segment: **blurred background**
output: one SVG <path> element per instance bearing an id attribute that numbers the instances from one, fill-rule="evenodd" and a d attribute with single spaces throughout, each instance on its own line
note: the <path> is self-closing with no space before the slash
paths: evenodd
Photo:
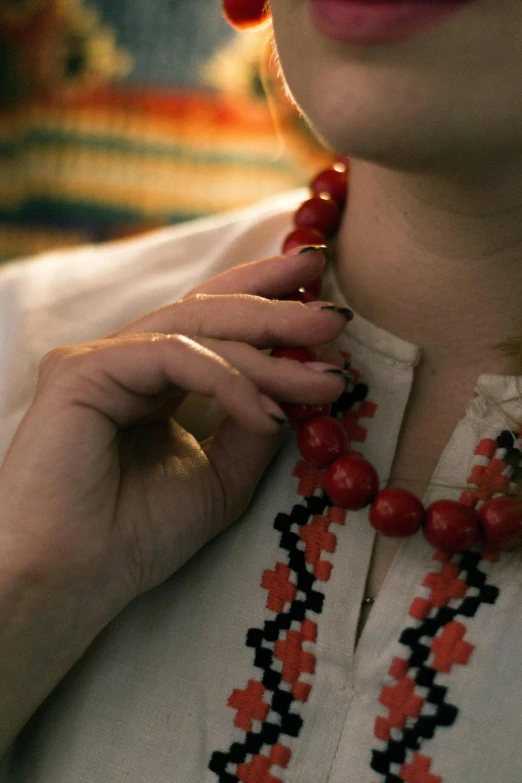
<path id="1" fill-rule="evenodd" d="M 307 183 L 328 158 L 284 95 L 271 49 L 269 29 L 236 34 L 222 18 L 220 0 L 0 0 L 0 262 L 49 249 L 131 236 L 150 229 L 247 205 L 267 196 Z"/>

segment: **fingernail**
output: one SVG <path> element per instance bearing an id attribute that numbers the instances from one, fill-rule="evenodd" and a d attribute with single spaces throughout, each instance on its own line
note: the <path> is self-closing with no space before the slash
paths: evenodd
<path id="1" fill-rule="evenodd" d="M 347 381 L 352 379 L 351 374 L 344 370 L 340 368 L 325 363 L 319 362 L 308 362 L 303 365 L 315 371 L 343 378 Z"/>
<path id="2" fill-rule="evenodd" d="M 281 427 L 284 428 L 290 428 L 290 425 L 289 420 L 283 417 L 280 417 L 274 414 L 270 414 L 270 418 L 275 422 Z"/>
<path id="3" fill-rule="evenodd" d="M 287 256 L 292 256 L 296 255 L 309 253 L 314 252 L 320 252 L 324 253 L 327 249 L 327 245 L 320 245 L 298 246 L 293 248 L 286 253 Z"/>
<path id="4" fill-rule="evenodd" d="M 262 408 L 267 415 L 282 428 L 290 428 L 290 424 L 282 409 L 270 398 L 264 395 L 260 395 L 260 403 Z"/>
<path id="5" fill-rule="evenodd" d="M 343 373 L 344 371 L 337 368 L 333 365 L 328 363 L 322 362 L 304 362 L 304 366 L 317 372 L 327 373 L 333 374 L 338 372 Z"/>
<path id="6" fill-rule="evenodd" d="M 321 301 L 314 301 L 312 302 L 306 303 L 306 306 L 312 309 L 334 312 L 338 313 L 342 315 L 349 321 L 353 320 L 354 315 L 352 311 L 348 308 L 340 307 L 332 303 Z"/>
<path id="7" fill-rule="evenodd" d="M 311 245 L 313 246 L 308 246 L 301 248 L 298 252 L 298 254 L 305 254 L 311 252 L 317 251 L 321 251 L 323 252 L 327 249 L 327 245 Z"/>
<path id="8" fill-rule="evenodd" d="M 333 369 L 324 370 L 324 374 L 328 374 L 337 375 L 344 378 L 348 380 L 352 380 L 352 375 L 348 371 L 337 368 Z"/>

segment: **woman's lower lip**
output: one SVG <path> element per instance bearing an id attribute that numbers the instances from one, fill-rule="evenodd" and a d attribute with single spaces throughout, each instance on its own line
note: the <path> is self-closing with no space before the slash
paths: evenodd
<path id="1" fill-rule="evenodd" d="M 313 25 L 324 35 L 335 40 L 356 44 L 376 44 L 404 40 L 440 22 L 466 5 L 471 0 L 309 0 Z"/>

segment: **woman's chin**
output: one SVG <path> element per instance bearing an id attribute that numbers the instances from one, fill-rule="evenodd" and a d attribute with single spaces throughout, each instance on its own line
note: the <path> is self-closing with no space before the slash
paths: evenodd
<path id="1" fill-rule="evenodd" d="M 318 105 L 315 101 L 301 101 L 301 109 L 315 134 L 325 146 L 340 154 L 390 168 L 407 171 L 440 168 L 447 158 L 449 166 L 452 155 L 451 144 L 447 149 L 442 137 L 434 136 L 432 126 L 425 127 L 421 118 L 399 116 L 391 110 L 387 113 L 385 109 L 370 111 L 368 105 L 364 108 L 348 103 L 338 107 Z"/>
<path id="2" fill-rule="evenodd" d="M 434 100 L 427 90 L 417 87 L 413 81 L 400 83 L 399 79 L 364 80 L 365 84 L 358 84 L 356 79 L 347 79 L 343 84 L 338 77 L 336 89 L 325 89 L 325 83 L 318 73 L 305 85 L 301 82 L 293 95 L 315 133 L 326 145 L 337 153 L 405 172 L 441 173 L 445 170 L 454 171 L 469 164 L 473 167 L 481 157 L 481 147 L 494 151 L 483 123 L 470 122 L 471 114 L 465 116 L 439 108 L 454 104 L 449 100 Z M 483 128 L 482 135 L 476 134 L 479 127 Z"/>

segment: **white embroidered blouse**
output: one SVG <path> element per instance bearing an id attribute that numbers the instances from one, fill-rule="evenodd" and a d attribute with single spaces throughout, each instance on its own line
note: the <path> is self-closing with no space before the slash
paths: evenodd
<path id="1" fill-rule="evenodd" d="M 0 780 L 6 783 L 370 783 L 500 783 L 522 780 L 519 730 L 522 723 L 522 556 L 479 552 L 439 559 L 420 535 L 403 541 L 356 647 L 356 629 L 374 538 L 365 510 L 345 513 L 331 506 L 321 487 L 321 473 L 302 463 L 291 435 L 264 477 L 247 512 L 166 583 L 134 601 L 101 634 L 31 720 L 3 762 Z M 244 211 L 156 232 L 145 238 L 55 254 L 8 266 L 0 272 L 0 458 L 32 398 L 39 359 L 51 347 L 94 339 L 182 295 L 194 285 L 228 267 L 277 253 L 302 192 L 274 199 Z M 348 428 L 352 446 L 367 456 L 384 478 L 390 469 L 418 357 L 418 349 L 356 317 L 337 344 L 352 357 L 353 382 L 334 410 Z M 518 378 L 483 375 L 439 462 L 425 502 L 448 496 L 474 503 L 506 488 L 522 461 L 520 435 L 486 400 L 492 397 L 517 419 L 522 415 Z M 322 298 L 345 304 L 330 274 Z M 469 493 L 437 484 L 462 485 L 472 481 Z"/>

